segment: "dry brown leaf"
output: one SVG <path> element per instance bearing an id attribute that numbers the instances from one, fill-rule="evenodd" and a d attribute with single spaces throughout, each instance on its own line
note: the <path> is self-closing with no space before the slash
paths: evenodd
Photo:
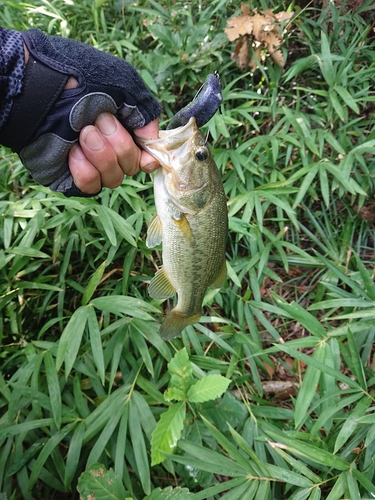
<path id="1" fill-rule="evenodd" d="M 241 10 L 243 15 L 247 15 L 250 16 L 251 14 L 250 9 L 248 5 L 244 3 L 241 3 Z"/>
<path id="2" fill-rule="evenodd" d="M 294 12 L 287 12 L 283 11 L 276 14 L 275 13 L 275 17 L 278 23 L 282 23 L 283 21 L 287 21 L 293 16 Z"/>
<path id="3" fill-rule="evenodd" d="M 234 51 L 231 57 L 234 60 L 236 60 L 236 64 L 242 69 L 246 69 L 248 65 L 249 49 L 249 45 L 248 38 L 249 37 L 245 36 L 244 37 L 239 39 L 236 44 L 235 47 Z"/>
<path id="4" fill-rule="evenodd" d="M 294 12 L 281 12 L 274 14 L 271 9 L 259 12 L 256 8 L 251 12 L 247 4 L 241 3 L 241 14 L 227 21 L 227 28 L 224 30 L 230 41 L 238 40 L 231 58 L 236 60 L 237 65 L 245 70 L 249 65 L 253 72 L 258 66 L 262 51 L 267 51 L 279 66 L 284 67 L 285 63 L 284 57 L 280 48 L 283 40 L 280 34 L 280 23 L 289 19 L 293 16 Z M 249 50 L 251 46 L 253 50 L 253 54 L 249 62 Z"/>
<path id="5" fill-rule="evenodd" d="M 227 21 L 228 28 L 225 28 L 224 30 L 228 37 L 229 41 L 234 41 L 242 35 L 250 35 L 253 30 L 253 26 L 252 17 L 245 15 L 240 15 Z"/>

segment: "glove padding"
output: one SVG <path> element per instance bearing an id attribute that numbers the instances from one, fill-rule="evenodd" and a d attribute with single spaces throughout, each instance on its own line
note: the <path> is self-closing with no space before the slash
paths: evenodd
<path id="1" fill-rule="evenodd" d="M 136 71 L 129 63 L 74 40 L 44 35 L 41 31 L 33 29 L 21 34 L 30 54 L 26 67 L 22 93 L 15 98 L 10 116 L 0 135 L 0 143 L 18 153 L 23 163 L 37 182 L 69 196 L 87 196 L 76 187 L 68 167 L 68 153 L 74 143 L 78 142 L 79 132 L 84 126 L 92 124 L 100 113 L 109 112 L 115 115 L 125 128 L 130 131 L 142 127 L 160 115 L 161 107 L 149 91 Z M 70 75 L 78 80 L 78 88 L 63 90 Z"/>

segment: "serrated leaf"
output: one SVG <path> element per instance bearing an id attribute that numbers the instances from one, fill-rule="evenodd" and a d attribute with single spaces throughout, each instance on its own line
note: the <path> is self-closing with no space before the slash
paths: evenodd
<path id="1" fill-rule="evenodd" d="M 180 390 L 186 397 L 190 386 L 191 386 L 194 381 L 192 377 L 193 369 L 192 363 L 190 361 L 187 353 L 186 348 L 183 348 L 175 354 L 175 355 L 172 359 L 168 364 L 168 371 L 171 376 L 171 378 L 169 386 Z"/>
<path id="2" fill-rule="evenodd" d="M 180 402 L 170 406 L 167 411 L 163 413 L 152 434 L 151 445 L 151 452 L 152 466 L 163 462 L 167 457 L 160 452 L 164 451 L 168 453 L 173 453 L 174 449 L 176 448 L 177 442 L 180 439 L 184 423 L 186 408 L 185 402 Z"/>
<path id="3" fill-rule="evenodd" d="M 120 478 L 114 473 L 112 469 L 106 470 L 104 465 L 96 463 L 91 465 L 88 470 L 81 475 L 78 481 L 77 489 L 80 494 L 80 500 L 123 500 L 127 495 L 127 493 Z"/>
<path id="4" fill-rule="evenodd" d="M 208 401 L 213 400 L 221 396 L 227 389 L 230 383 L 230 380 L 220 375 L 212 374 L 213 375 L 208 375 L 197 382 L 189 388 L 187 396 L 188 400 L 192 403 L 202 403 Z"/>

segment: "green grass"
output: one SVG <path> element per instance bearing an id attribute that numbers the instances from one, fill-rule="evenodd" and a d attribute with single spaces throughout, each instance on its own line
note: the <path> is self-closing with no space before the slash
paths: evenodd
<path id="1" fill-rule="evenodd" d="M 223 32 L 227 19 L 240 12 L 240 2 L 206 1 L 127 2 L 53 1 L 22 2 L 6 0 L 0 12 L 0 25 L 20 29 L 35 26 L 49 33 L 73 37 L 126 59 L 136 66 L 163 106 L 162 128 L 174 113 L 192 99 L 207 74 L 219 68 L 224 98 L 222 109 L 209 123 L 211 149 L 222 176 L 229 208 L 228 279 L 224 289 L 207 292 L 202 321 L 168 344 L 159 339 L 158 331 L 165 305 L 148 297 L 147 285 L 160 262 L 160 252 L 147 249 L 144 235 L 154 212 L 152 179 L 144 174 L 125 179 L 119 189 L 105 190 L 95 199 L 65 198 L 33 183 L 16 156 L 0 148 L 0 499 L 78 499 L 77 487 L 85 500 L 94 491 L 98 498 L 237 500 L 367 499 L 375 495 L 374 339 L 375 335 L 374 234 L 375 140 L 373 79 L 375 55 L 371 1 L 364 2 L 357 12 L 331 5 L 324 10 L 298 3 L 256 1 L 251 7 L 296 11 L 282 47 L 288 62 L 282 71 L 267 56 L 255 74 L 243 73 L 230 58 L 233 47 Z M 197 388 L 206 388 L 205 396 L 196 396 Z"/>

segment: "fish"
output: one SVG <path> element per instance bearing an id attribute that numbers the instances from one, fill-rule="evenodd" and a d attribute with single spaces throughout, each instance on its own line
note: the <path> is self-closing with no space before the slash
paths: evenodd
<path id="1" fill-rule="evenodd" d="M 207 145 L 206 139 L 200 131 L 193 115 L 185 125 L 168 130 L 161 131 L 158 139 L 137 139 L 141 147 L 154 157 L 161 165 L 154 178 L 154 190 L 156 213 L 149 224 L 146 240 L 147 247 L 152 248 L 162 243 L 162 266 L 153 277 L 148 288 L 149 295 L 155 299 L 164 300 L 177 294 L 178 298 L 176 306 L 164 317 L 160 329 L 161 338 L 168 341 L 180 335 L 184 328 L 199 321 L 202 309 L 202 303 L 208 287 L 219 288 L 224 285 L 226 277 L 226 249 L 228 230 L 228 219 L 227 202 L 220 174 Z"/>

